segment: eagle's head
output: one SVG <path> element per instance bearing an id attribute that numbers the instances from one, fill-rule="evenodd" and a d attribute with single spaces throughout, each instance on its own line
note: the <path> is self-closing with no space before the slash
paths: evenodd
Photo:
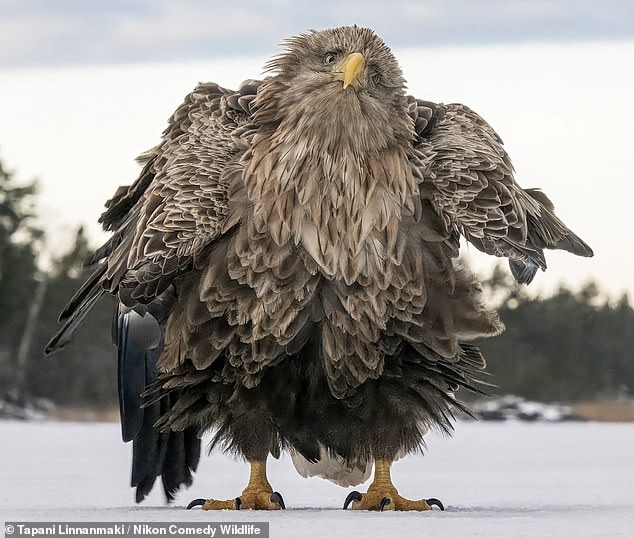
<path id="1" fill-rule="evenodd" d="M 311 271 L 319 270 L 329 278 L 337 278 L 349 284 L 388 274 L 391 260 L 399 260 L 398 223 L 417 214 L 420 196 L 409 159 L 413 150 L 414 124 L 409 114 L 403 76 L 397 62 L 388 47 L 372 30 L 353 26 L 305 33 L 287 41 L 287 50 L 268 64 L 272 74 L 261 85 L 254 101 L 253 128 L 248 131 L 253 140 L 249 152 L 245 153 L 243 179 L 253 208 L 255 225 L 259 233 L 268 233 L 277 245 L 283 247 L 291 242 L 303 248 Z"/>
<path id="2" fill-rule="evenodd" d="M 317 144 L 322 150 L 335 152 L 345 147 L 368 155 L 395 145 L 409 144 L 413 137 L 412 123 L 407 111 L 404 79 L 399 65 L 388 46 L 371 29 L 348 26 L 320 31 L 310 31 L 285 41 L 286 51 L 269 62 L 266 68 L 273 73 L 263 86 L 256 101 L 257 110 L 256 119 L 262 124 L 274 124 L 289 133 L 301 134 L 312 144 Z"/>

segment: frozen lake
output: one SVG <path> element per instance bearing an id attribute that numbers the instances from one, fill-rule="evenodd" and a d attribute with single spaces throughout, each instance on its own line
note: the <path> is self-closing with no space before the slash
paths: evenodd
<path id="1" fill-rule="evenodd" d="M 179 495 L 173 506 L 164 505 L 158 490 L 143 504 L 136 506 L 128 482 L 130 447 L 121 443 L 118 424 L 40 423 L 0 422 L 0 518 L 4 521 L 270 521 L 270 538 L 311 536 L 450 537 L 634 537 L 634 424 L 458 423 L 452 440 L 430 435 L 426 455 L 407 458 L 394 465 L 393 478 L 402 495 L 412 498 L 437 497 L 443 501 L 448 510 L 423 513 L 377 513 L 344 511 L 340 509 L 348 491 L 320 479 L 303 479 L 296 474 L 289 458 L 269 462 L 269 478 L 274 488 L 282 493 L 289 509 L 284 512 L 207 512 L 183 509 L 195 497 L 232 498 L 240 493 L 248 477 L 248 466 L 218 454 L 203 458 L 193 486 Z"/>

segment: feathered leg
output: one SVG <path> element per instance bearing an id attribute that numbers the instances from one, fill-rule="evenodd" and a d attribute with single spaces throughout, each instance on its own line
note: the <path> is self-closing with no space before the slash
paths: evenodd
<path id="1" fill-rule="evenodd" d="M 407 511 L 411 510 L 420 511 L 432 510 L 432 506 L 436 506 L 444 511 L 444 506 L 438 499 L 432 498 L 415 501 L 403 498 L 394 486 L 391 479 L 390 469 L 392 462 L 387 460 L 380 459 L 375 461 L 375 465 L 374 478 L 366 493 L 362 494 L 357 491 L 351 492 L 346 499 L 344 505 L 344 510 L 352 501 L 352 509 L 363 510 L 396 510 Z"/>
<path id="2" fill-rule="evenodd" d="M 260 510 L 272 510 L 285 509 L 285 505 L 282 497 L 278 492 L 274 492 L 267 478 L 266 471 L 266 460 L 249 460 L 251 467 L 249 481 L 241 496 L 231 500 L 197 499 L 193 501 L 188 505 L 187 509 L 201 505 L 203 510 L 238 510 L 246 508 Z"/>

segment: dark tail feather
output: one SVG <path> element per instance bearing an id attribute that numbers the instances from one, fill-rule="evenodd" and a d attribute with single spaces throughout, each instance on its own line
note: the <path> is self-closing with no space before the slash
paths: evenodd
<path id="1" fill-rule="evenodd" d="M 183 486 L 189 487 L 193 481 L 193 473 L 196 469 L 199 461 L 201 450 L 201 441 L 198 437 L 195 429 L 189 428 L 181 432 L 168 431 L 162 432 L 155 428 L 154 424 L 167 409 L 167 400 L 165 399 L 143 408 L 143 425 L 133 440 L 133 454 L 131 478 L 131 486 L 136 488 L 135 499 L 137 503 L 143 501 L 153 488 L 156 479 L 160 476 L 165 496 L 168 502 L 172 501 L 176 492 Z"/>
<path id="2" fill-rule="evenodd" d="M 131 478 L 131 486 L 136 488 L 136 502 L 140 502 L 149 494 L 158 476 L 162 477 L 163 488 L 168 501 L 173 500 L 174 494 L 182 485 L 189 486 L 193 481 L 192 473 L 196 470 L 200 455 L 201 443 L 196 430 L 191 428 L 181 432 L 162 432 L 153 426 L 174 402 L 164 398 L 141 408 L 141 392 L 157 379 L 156 363 L 162 352 L 162 336 L 160 326 L 154 317 L 147 313 L 143 317 L 132 310 L 118 315 L 117 332 L 117 342 L 119 350 L 119 369 L 118 378 L 122 436 L 125 441 L 133 440 L 133 452 Z"/>
<path id="3" fill-rule="evenodd" d="M 160 418 L 160 403 L 141 410 L 141 426 L 133 438 L 133 453 L 130 485 L 136 489 L 135 499 L 138 504 L 150 493 L 164 463 L 169 433 L 162 433 L 152 426 Z M 122 416 L 122 430 L 124 425 Z"/>
<path id="4" fill-rule="evenodd" d="M 161 474 L 163 487 L 167 500 L 171 501 L 175 492 L 183 485 L 187 487 L 192 484 L 193 480 L 192 472 L 196 470 L 199 461 L 201 449 L 201 441 L 198 437 L 197 432 L 194 428 L 189 428 L 181 432 L 170 432 L 165 460 Z"/>

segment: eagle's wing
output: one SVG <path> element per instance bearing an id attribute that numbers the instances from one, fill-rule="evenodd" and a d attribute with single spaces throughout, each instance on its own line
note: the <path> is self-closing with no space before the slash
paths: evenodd
<path id="1" fill-rule="evenodd" d="M 60 317 L 64 324 L 45 349 L 50 354 L 68 343 L 80 322 L 103 294 L 109 292 L 118 295 L 120 303 L 113 328 L 113 337 L 118 349 L 118 387 L 123 440 L 133 442 L 131 486 L 136 487 L 136 499 L 139 503 L 149 492 L 160 475 L 167 500 L 171 500 L 180 486 L 190 484 L 200 456 L 200 441 L 197 428 L 189 427 L 177 432 L 161 432 L 153 426 L 174 402 L 175 395 L 141 406 L 141 394 L 157 377 L 157 362 L 163 350 L 165 324 L 173 302 L 173 279 L 193 267 L 197 256 L 236 219 L 230 217 L 228 198 L 232 175 L 241 173 L 240 157 L 249 144 L 245 140 L 250 130 L 250 105 L 260 84 L 256 81 L 247 81 L 237 93 L 210 83 L 198 85 L 173 115 L 159 145 L 141 157 L 144 166 L 138 180 L 129 187 L 120 187 L 100 219 L 105 229 L 113 232 L 111 239 L 96 252 L 91 262 L 97 268 L 67 305 Z"/>
<path id="2" fill-rule="evenodd" d="M 68 342 L 77 326 L 103 293 L 108 292 L 118 295 L 120 301 L 128 306 L 150 303 L 168 288 L 176 276 L 190 269 L 198 256 L 208 244 L 220 235 L 228 217 L 228 191 L 232 175 L 241 172 L 240 157 L 248 145 L 243 138 L 250 125 L 250 106 L 259 85 L 259 81 L 246 81 L 236 93 L 212 83 L 199 84 L 172 116 L 160 144 L 140 157 L 143 167 L 140 177 L 130 187 L 120 187 L 110 201 L 100 219 L 105 229 L 113 232 L 112 238 L 96 252 L 91 261 L 96 270 L 70 301 L 60 316 L 63 326 L 46 348 L 48 353 L 60 348 Z"/>
<path id="3" fill-rule="evenodd" d="M 408 97 L 410 115 L 414 121 L 417 135 L 412 162 L 419 184 L 422 196 L 434 209 L 442 221 L 446 233 L 462 236 L 484 253 L 508 258 L 511 270 L 518 283 L 530 283 L 538 268 L 547 268 L 543 249 L 561 249 L 583 256 L 592 256 L 592 250 L 553 213 L 553 205 L 544 193 L 536 189 L 522 189 L 513 178 L 514 170 L 500 138 L 485 120 L 466 106 L 459 104 L 440 105 Z"/>

